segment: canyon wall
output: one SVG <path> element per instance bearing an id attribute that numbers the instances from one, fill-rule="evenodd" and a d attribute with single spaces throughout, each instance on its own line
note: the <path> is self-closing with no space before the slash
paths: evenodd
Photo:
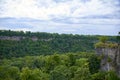
<path id="1" fill-rule="evenodd" d="M 105 71 L 109 71 L 112 70 L 116 71 L 116 72 L 120 78 L 120 44 L 118 47 L 114 48 L 107 48 L 109 47 L 105 48 L 96 48 L 96 53 L 99 57 L 100 55 L 101 61 L 101 65 L 100 63 L 101 69 L 101 70 Z"/>

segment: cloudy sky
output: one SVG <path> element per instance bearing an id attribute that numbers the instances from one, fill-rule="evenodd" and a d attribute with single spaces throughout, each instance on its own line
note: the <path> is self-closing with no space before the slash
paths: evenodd
<path id="1" fill-rule="evenodd" d="M 34 31 L 32 32 L 38 31 L 42 32 L 61 33 L 66 33 L 71 34 L 69 33 L 76 34 L 90 34 L 109 35 L 117 35 L 117 34 L 120 30 L 120 0 L 0 0 L 0 29 L 4 29 L 9 30 L 7 29 L 15 30 Z"/>

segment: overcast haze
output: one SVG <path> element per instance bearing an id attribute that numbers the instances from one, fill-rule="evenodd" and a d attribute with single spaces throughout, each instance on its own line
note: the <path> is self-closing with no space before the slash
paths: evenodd
<path id="1" fill-rule="evenodd" d="M 117 35 L 120 30 L 120 0 L 0 0 L 0 29 L 3 29 L 10 30 L 8 29 L 15 30 L 31 31 L 35 32 L 37 31 L 42 32 L 61 33 L 66 33 L 71 34 L 69 33 L 76 34 L 88 34 L 93 35 L 91 34 L 98 35 Z"/>

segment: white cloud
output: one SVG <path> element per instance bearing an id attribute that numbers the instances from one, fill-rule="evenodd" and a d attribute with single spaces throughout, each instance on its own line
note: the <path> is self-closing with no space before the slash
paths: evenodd
<path id="1" fill-rule="evenodd" d="M 30 31 L 52 32 L 64 33 L 83 34 L 105 34 L 109 35 L 117 34 L 120 28 L 119 29 L 120 21 L 120 0 L 0 0 L 0 29 L 6 29 Z M 6 17 L 13 17 L 13 19 L 3 19 Z"/>
<path id="2" fill-rule="evenodd" d="M 65 17 L 81 17 L 97 15 L 106 15 L 115 14 L 113 13 L 117 11 L 115 10 L 120 10 L 117 8 L 111 3 L 109 2 L 114 2 L 114 0 L 112 0 L 105 2 L 105 0 L 101 1 L 103 0 L 86 0 L 86 2 L 83 2 L 83 0 L 70 0 L 66 1 L 62 0 L 63 1 L 57 0 L 59 2 L 57 2 L 54 0 L 5 0 L 2 2 L 6 2 L 4 3 L 0 3 L 3 6 L 0 6 L 0 7 L 4 9 L 2 12 L 0 9 L 0 11 L 2 14 L 1 13 L 0 17 L 15 17 L 19 18 L 20 17 L 37 18 L 47 20 L 52 19 L 54 17 L 60 18 Z M 117 3 L 116 1 L 115 5 Z"/>
<path id="3" fill-rule="evenodd" d="M 109 24 L 88 24 L 90 25 L 86 24 L 72 24 L 58 23 L 53 22 L 49 21 L 45 22 L 47 21 L 44 22 L 43 20 L 43 22 L 39 21 L 36 22 L 32 21 L 28 22 L 30 21 L 19 22 L 19 21 L 15 24 L 8 21 L 8 22 L 3 21 L 3 23 L 2 25 L 0 21 L 0 29 L 8 29 L 21 31 L 19 30 L 28 31 L 36 32 L 37 31 L 42 32 L 46 32 L 59 33 L 63 33 L 72 34 L 70 33 L 75 34 L 91 34 L 92 36 L 92 34 L 96 35 L 94 34 L 105 35 L 117 35 L 120 29 L 120 27 L 118 26 L 115 25 L 117 24 L 111 24 L 113 25 Z M 23 24 L 23 26 L 25 25 L 26 27 L 22 27 Z M 19 23 L 21 26 L 18 26 Z M 12 20 L 13 22 L 15 21 L 13 20 Z M 10 25 L 5 25 L 8 24 Z M 84 21 L 82 22 L 84 23 Z M 107 21 L 106 23 L 108 23 Z"/>
<path id="4" fill-rule="evenodd" d="M 86 19 L 81 19 L 75 18 L 71 18 L 70 20 L 69 18 L 69 23 L 80 24 L 107 24 L 116 25 L 120 25 L 120 19 L 101 19 L 103 18 L 99 19 L 88 19 L 90 18 Z"/>

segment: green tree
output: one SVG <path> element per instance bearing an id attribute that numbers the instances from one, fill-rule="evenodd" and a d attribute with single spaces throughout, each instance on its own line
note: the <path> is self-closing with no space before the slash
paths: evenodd
<path id="1" fill-rule="evenodd" d="M 93 74 L 98 72 L 100 68 L 100 60 L 97 55 L 93 54 L 95 55 L 91 55 L 93 56 L 89 57 L 88 62 L 89 60 L 89 67 L 90 73 L 92 73 Z"/>
<path id="2" fill-rule="evenodd" d="M 43 69 L 45 65 L 45 63 L 44 56 L 39 56 L 37 57 L 36 57 L 33 63 L 34 63 L 34 67 L 35 66 L 38 68 Z"/>
<path id="3" fill-rule="evenodd" d="M 87 63 L 89 63 L 87 58 L 79 58 L 81 59 L 76 59 L 76 64 L 75 65 L 80 67 L 84 67 L 85 68 L 86 67 L 87 69 L 89 64 Z"/>
<path id="4" fill-rule="evenodd" d="M 117 37 L 117 41 L 120 46 L 120 32 L 119 32 Z"/>
<path id="5" fill-rule="evenodd" d="M 95 72 L 92 76 L 91 74 L 92 80 L 106 80 L 105 77 L 105 75 L 108 73 L 101 71 L 96 73 Z"/>
<path id="6" fill-rule="evenodd" d="M 103 37 L 99 37 L 99 41 L 105 43 L 107 42 L 108 38 L 107 36 L 101 36 Z"/>
<path id="7" fill-rule="evenodd" d="M 69 55 L 68 53 L 69 61 L 69 66 L 71 66 L 75 65 L 76 59 L 74 55 L 70 53 Z"/>
<path id="8" fill-rule="evenodd" d="M 120 80 L 120 79 L 117 75 L 116 72 L 112 71 L 107 72 L 107 75 L 105 76 L 106 80 Z"/>
<path id="9" fill-rule="evenodd" d="M 51 74 L 50 79 L 51 80 L 70 80 L 70 78 L 71 74 L 69 69 L 65 66 L 61 65 L 60 65 L 56 67 L 55 68 L 55 69 L 50 72 L 50 76 Z"/>
<path id="10" fill-rule="evenodd" d="M 44 73 L 40 70 L 36 68 L 37 69 L 32 69 L 32 70 L 27 67 L 23 68 L 20 76 L 21 80 L 49 80 L 49 75 L 46 73 Z"/>
<path id="11" fill-rule="evenodd" d="M 9 66 L 0 66 L 0 80 L 19 80 L 19 73 L 20 73 L 18 68 L 17 67 Z"/>
<path id="12" fill-rule="evenodd" d="M 91 78 L 90 73 L 88 68 L 78 68 L 76 72 L 75 71 L 75 75 L 73 79 L 71 80 L 91 80 Z"/>
<path id="13" fill-rule="evenodd" d="M 21 74 L 20 75 L 20 79 L 23 80 L 29 80 L 30 78 L 31 73 L 32 73 L 30 69 L 28 67 L 24 67 L 26 68 L 23 68 Z"/>

